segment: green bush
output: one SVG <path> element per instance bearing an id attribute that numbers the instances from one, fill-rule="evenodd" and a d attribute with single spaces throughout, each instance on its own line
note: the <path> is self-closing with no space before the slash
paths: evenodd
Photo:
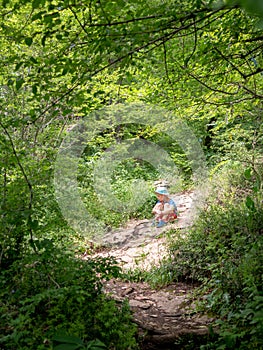
<path id="1" fill-rule="evenodd" d="M 198 282 L 200 286 L 200 308 L 216 317 L 220 332 L 218 340 L 212 344 L 205 345 L 201 349 L 263 349 L 262 331 L 263 327 L 263 213 L 261 185 L 254 176 L 247 176 L 247 170 L 242 174 L 238 168 L 239 177 L 232 176 L 224 179 L 225 188 L 216 186 L 206 206 L 193 226 L 188 232 L 175 232 L 170 245 L 170 257 L 165 260 L 159 271 L 163 280 L 180 280 Z"/>
<path id="2" fill-rule="evenodd" d="M 0 347 L 4 349 L 39 350 L 52 348 L 52 339 L 59 332 L 65 332 L 71 336 L 79 337 L 83 342 L 89 342 L 98 339 L 109 349 L 124 350 L 137 348 L 135 339 L 136 327 L 132 324 L 130 312 L 126 304 L 119 306 L 112 300 L 107 299 L 102 292 L 102 280 L 120 276 L 120 270 L 112 259 L 101 258 L 84 261 L 77 259 L 70 253 L 54 248 L 46 243 L 46 249 L 37 255 L 28 254 L 24 260 L 18 261 L 6 271 L 1 273 L 0 278 L 1 287 L 0 294 L 1 298 L 0 307 L 1 316 L 0 323 Z"/>

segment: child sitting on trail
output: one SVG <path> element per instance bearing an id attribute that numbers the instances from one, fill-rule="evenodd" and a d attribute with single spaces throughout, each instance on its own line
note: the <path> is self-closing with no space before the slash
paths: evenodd
<path id="1" fill-rule="evenodd" d="M 158 199 L 158 201 L 154 207 L 152 211 L 152 212 L 155 216 L 154 221 L 154 225 L 158 226 L 156 227 L 161 227 L 165 225 L 169 222 L 174 221 L 177 217 L 177 208 L 175 203 L 170 197 L 169 199 L 169 194 L 167 188 L 165 187 L 156 187 L 158 188 L 154 191 Z"/>

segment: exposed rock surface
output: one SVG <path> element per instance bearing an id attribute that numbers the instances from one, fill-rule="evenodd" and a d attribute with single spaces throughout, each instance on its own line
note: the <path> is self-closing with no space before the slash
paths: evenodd
<path id="1" fill-rule="evenodd" d="M 182 229 L 188 227 L 192 221 L 193 204 L 196 196 L 193 190 L 176 195 L 171 196 L 175 201 L 177 205 L 179 213 L 179 218 L 173 223 L 161 228 L 153 227 L 151 220 L 147 220 L 131 221 L 124 227 L 117 230 L 108 232 L 103 238 L 102 242 L 105 247 L 108 247 L 96 255 L 101 256 L 114 256 L 124 269 L 129 269 L 140 268 L 146 271 L 154 265 L 158 265 L 162 259 L 167 253 L 167 247 L 165 233 L 173 228 L 174 229 Z"/>
<path id="2" fill-rule="evenodd" d="M 137 283 L 125 282 L 117 280 L 112 280 L 104 284 L 104 292 L 119 302 L 127 298 L 133 314 L 134 321 L 138 324 L 143 349 L 181 349 L 174 346 L 177 339 L 187 334 L 200 336 L 208 333 L 209 326 L 214 320 L 205 315 L 198 314 L 195 310 L 194 298 L 192 297 L 195 290 L 196 286 L 183 283 L 175 283 L 159 290 L 155 290 L 145 283 Z M 148 270 L 153 266 L 157 266 L 168 253 L 167 248 L 167 237 L 166 232 L 172 229 L 185 229 L 191 225 L 195 212 L 194 203 L 197 197 L 193 191 L 191 191 L 172 196 L 176 203 L 179 211 L 179 219 L 174 223 L 161 228 L 154 228 L 149 220 L 131 221 L 124 227 L 106 234 L 103 239 L 104 249 L 96 254 L 98 256 L 114 256 L 124 271 L 137 269 Z"/>
<path id="3" fill-rule="evenodd" d="M 196 286 L 183 283 L 174 283 L 166 287 L 159 290 L 155 290 L 145 283 L 128 283 L 112 280 L 104 284 L 104 292 L 117 301 L 122 301 L 126 298 L 129 302 L 130 307 L 133 313 L 134 322 L 138 324 L 140 338 L 143 349 L 175 349 L 173 344 L 181 337 L 187 335 L 202 336 L 208 334 L 208 328 L 213 320 L 205 315 L 201 315 L 195 311 L 195 307 L 193 295 Z"/>

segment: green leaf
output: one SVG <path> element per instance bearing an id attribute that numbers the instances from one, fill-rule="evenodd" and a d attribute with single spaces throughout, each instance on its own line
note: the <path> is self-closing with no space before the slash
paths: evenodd
<path id="1" fill-rule="evenodd" d="M 36 230 L 38 227 L 38 221 L 36 220 L 32 220 L 31 215 L 28 219 L 28 225 L 32 230 Z"/>
<path id="2" fill-rule="evenodd" d="M 72 109 L 65 109 L 64 111 L 63 109 L 62 115 L 64 116 L 68 114 L 72 113 Z"/>
<path id="3" fill-rule="evenodd" d="M 91 341 L 88 343 L 87 350 L 99 350 L 104 349 L 102 350 L 107 350 L 107 348 L 105 344 L 103 343 L 98 339 Z"/>
<path id="4" fill-rule="evenodd" d="M 39 12 L 32 16 L 32 22 L 42 18 L 42 16 L 44 12 L 42 11 L 40 12 Z"/>
<path id="5" fill-rule="evenodd" d="M 39 8 L 41 5 L 45 3 L 45 0 L 44 1 L 42 0 L 33 0 L 32 4 L 32 8 L 35 9 Z"/>
<path id="6" fill-rule="evenodd" d="M 263 19 L 261 19 L 256 23 L 255 27 L 260 30 L 262 30 L 263 28 Z"/>
<path id="7" fill-rule="evenodd" d="M 33 41 L 34 40 L 30 37 L 26 37 L 25 40 L 26 45 L 31 46 Z"/>
<path id="8" fill-rule="evenodd" d="M 249 180 L 249 178 L 250 180 L 252 175 L 251 174 L 251 169 L 249 168 L 247 168 L 244 172 L 244 174 L 245 178 Z"/>
<path id="9" fill-rule="evenodd" d="M 23 78 L 17 78 L 16 83 L 16 89 L 19 90 L 24 83 L 25 82 Z"/>
<path id="10" fill-rule="evenodd" d="M 55 350 L 76 350 L 81 348 L 82 347 L 83 349 L 83 346 L 76 344 L 61 344 L 56 346 L 52 349 Z"/>
<path id="11" fill-rule="evenodd" d="M 66 75 L 68 71 L 68 68 L 64 68 L 61 74 L 64 75 Z"/>
<path id="12" fill-rule="evenodd" d="M 15 71 L 19 70 L 19 69 L 23 64 L 23 62 L 18 62 L 20 63 L 17 63 L 15 67 Z"/>
<path id="13" fill-rule="evenodd" d="M 35 110 L 33 109 L 32 108 L 29 112 L 29 113 L 31 117 L 31 119 L 34 119 L 36 116 Z"/>
<path id="14" fill-rule="evenodd" d="M 3 0 L 2 2 L 2 6 L 5 8 L 8 4 L 10 1 L 8 0 Z"/>
<path id="15" fill-rule="evenodd" d="M 46 34 L 42 37 L 41 42 L 42 46 L 45 46 L 46 38 L 47 40 L 47 35 Z"/>
<path id="16" fill-rule="evenodd" d="M 247 208 L 253 211 L 255 208 L 255 204 L 253 200 L 252 201 L 251 197 L 247 196 L 246 198 L 246 202 L 245 203 Z"/>
<path id="17" fill-rule="evenodd" d="M 263 9 L 262 0 L 241 0 L 240 2 L 242 7 L 249 13 L 255 14 L 261 17 L 263 17 Z"/>
<path id="18" fill-rule="evenodd" d="M 32 86 L 32 91 L 35 96 L 37 93 L 37 86 L 35 85 Z"/>
<path id="19" fill-rule="evenodd" d="M 53 12 L 55 13 L 49 14 L 44 15 L 44 18 L 43 19 L 45 23 L 52 23 L 52 22 L 55 18 L 59 17 L 59 13 L 57 12 Z"/>
<path id="20" fill-rule="evenodd" d="M 39 63 L 37 61 L 34 57 L 30 57 L 30 61 L 35 64 Z"/>
<path id="21" fill-rule="evenodd" d="M 55 334 L 52 340 L 55 341 L 63 343 L 68 343 L 73 344 L 84 345 L 82 341 L 79 337 L 74 336 L 65 334 Z"/>
<path id="22" fill-rule="evenodd" d="M 59 41 L 63 39 L 63 36 L 61 34 L 57 34 L 56 37 L 58 41 L 59 39 Z"/>

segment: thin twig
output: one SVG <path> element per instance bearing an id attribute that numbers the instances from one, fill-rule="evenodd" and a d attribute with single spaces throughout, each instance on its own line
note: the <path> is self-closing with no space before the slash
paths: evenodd
<path id="1" fill-rule="evenodd" d="M 219 53 L 221 57 L 229 63 L 233 68 L 235 70 L 241 75 L 244 80 L 245 78 L 246 77 L 244 73 L 240 71 L 240 69 L 233 64 L 218 48 L 214 46 L 214 50 L 218 53 Z"/>
<path id="2" fill-rule="evenodd" d="M 139 17 L 127 20 L 116 22 L 103 23 L 91 24 L 88 26 L 93 27 L 106 27 L 120 25 L 137 22 L 140 21 L 152 19 L 160 18 L 164 15 L 153 15 L 151 16 Z"/>
<path id="3" fill-rule="evenodd" d="M 193 56 L 196 50 L 197 44 L 197 32 L 196 23 L 194 19 L 194 46 L 192 51 L 188 58 L 187 58 L 185 62 L 185 66 L 189 65 L 188 64 L 188 63 Z"/>
<path id="4" fill-rule="evenodd" d="M 76 13 L 72 8 L 73 7 L 69 6 L 70 11 L 74 14 L 73 15 L 82 29 L 86 34 L 90 34 L 86 31 L 86 29 L 85 25 L 82 24 L 78 17 Z"/>
<path id="5" fill-rule="evenodd" d="M 247 78 L 263 72 L 263 68 L 257 68 L 256 70 L 250 73 L 245 75 L 245 78 Z"/>
<path id="6" fill-rule="evenodd" d="M 217 89 L 210 86 L 201 80 L 200 78 L 189 72 L 187 74 L 197 81 L 202 85 L 209 89 L 209 90 L 220 93 L 228 95 L 232 95 L 233 96 L 237 94 L 237 92 L 229 92 L 222 90 Z"/>
<path id="7" fill-rule="evenodd" d="M 165 42 L 171 39 L 178 33 L 183 30 L 187 29 L 192 26 L 192 22 L 175 29 L 171 32 L 149 41 L 147 43 L 135 48 L 131 50 L 126 54 L 117 58 L 109 63 L 98 69 L 89 75 L 89 78 L 91 78 L 99 73 L 131 56 L 135 53 L 137 53 L 148 48 L 150 48 L 144 52 L 146 53 L 161 45 Z M 83 77 L 88 73 L 84 72 L 81 77 L 76 80 L 75 84 L 54 101 L 43 110 L 40 114 L 35 120 L 39 119 L 42 116 L 50 109 L 62 100 L 73 92 L 77 87 L 81 85 Z M 196 24 L 209 18 L 223 9 L 219 9 L 215 11 L 212 11 L 206 16 L 194 22 Z M 232 10 L 228 10 L 227 13 L 230 11 Z"/>

